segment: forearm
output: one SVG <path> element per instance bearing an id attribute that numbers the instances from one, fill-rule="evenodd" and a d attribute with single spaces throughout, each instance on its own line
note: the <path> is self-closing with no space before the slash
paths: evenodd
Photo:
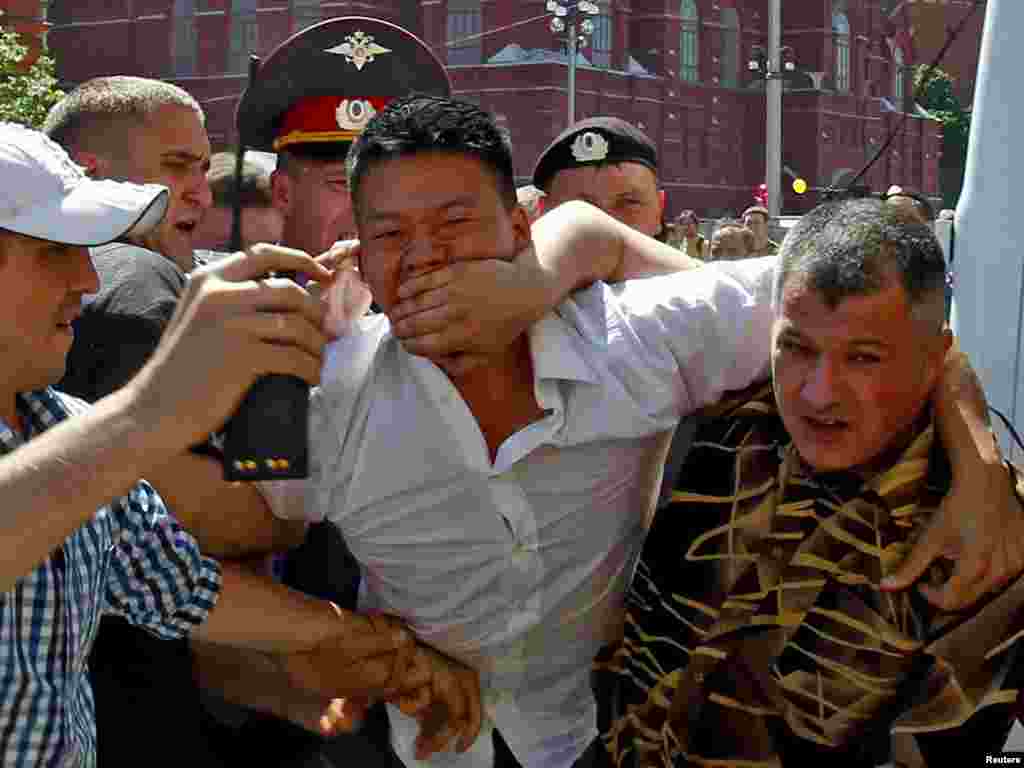
<path id="1" fill-rule="evenodd" d="M 203 642 L 195 639 L 191 643 L 194 665 L 194 675 L 200 687 L 219 696 L 228 702 L 289 719 L 293 717 L 297 705 L 314 696 L 310 693 L 294 690 L 279 656 L 256 651 Z"/>
<path id="2" fill-rule="evenodd" d="M 88 411 L 56 425 L 0 460 L 0 496 L 5 501 L 0 521 L 0 591 L 8 591 L 18 579 L 28 574 L 64 542 L 69 535 L 95 514 L 96 510 L 127 491 L 152 468 L 182 449 L 173 431 L 164 429 L 152 422 L 129 387 L 104 398 Z"/>
<path id="3" fill-rule="evenodd" d="M 339 624 L 344 621 L 344 614 L 329 602 L 296 591 L 234 563 L 223 563 L 221 594 L 209 618 L 194 635 L 203 641 L 272 653 L 292 653 L 310 650 L 339 630 Z"/>
<path id="4" fill-rule="evenodd" d="M 262 494 L 250 483 L 232 483 L 224 481 L 221 464 L 213 459 L 190 453 L 184 453 L 173 457 L 147 474 L 147 478 L 158 491 L 179 522 L 195 536 L 205 554 L 217 557 L 233 558 L 286 550 L 302 543 L 305 527 L 304 522 L 281 520 L 272 514 Z"/>
<path id="5" fill-rule="evenodd" d="M 572 201 L 559 206 L 543 216 L 534 224 L 531 231 L 538 263 L 551 276 L 552 284 L 562 297 L 597 280 L 617 282 L 627 279 L 669 273 L 700 266 L 702 262 L 688 257 L 675 249 L 628 227 L 594 206 L 578 201 Z"/>

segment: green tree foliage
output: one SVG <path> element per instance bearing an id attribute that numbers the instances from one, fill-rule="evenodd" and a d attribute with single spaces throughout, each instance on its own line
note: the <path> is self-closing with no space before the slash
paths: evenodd
<path id="1" fill-rule="evenodd" d="M 57 87 L 54 59 L 43 53 L 31 67 L 26 69 L 22 63 L 28 51 L 16 32 L 8 30 L 0 30 L 0 120 L 15 122 L 38 128 L 42 123 L 50 107 L 64 95 Z"/>
<path id="2" fill-rule="evenodd" d="M 958 198 L 967 155 L 971 116 L 954 93 L 954 80 L 949 74 L 938 68 L 932 70 L 927 82 L 922 85 L 922 80 L 928 68 L 921 64 L 914 71 L 914 88 L 918 103 L 943 125 L 942 168 L 960 171 L 952 175 L 956 178 L 942 190 L 946 206 L 954 207 Z M 948 172 L 943 178 L 949 178 Z"/>

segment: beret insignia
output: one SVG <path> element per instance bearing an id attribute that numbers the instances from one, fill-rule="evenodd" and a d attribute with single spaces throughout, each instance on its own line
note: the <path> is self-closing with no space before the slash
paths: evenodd
<path id="1" fill-rule="evenodd" d="M 601 161 L 608 157 L 609 145 L 606 139 L 598 133 L 589 131 L 579 135 L 572 144 L 571 151 L 577 162 L 586 162 Z"/>

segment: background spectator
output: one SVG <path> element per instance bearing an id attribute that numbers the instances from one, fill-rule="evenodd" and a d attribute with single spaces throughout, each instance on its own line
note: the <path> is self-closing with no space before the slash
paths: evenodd
<path id="1" fill-rule="evenodd" d="M 283 218 L 272 202 L 270 178 L 273 168 L 263 157 L 247 152 L 243 163 L 242 182 L 238 194 L 242 210 L 242 250 L 257 242 L 277 243 L 282 235 Z M 212 195 L 213 205 L 204 214 L 197 227 L 194 238 L 195 248 L 224 252 L 230 251 L 234 203 L 236 195 L 235 177 L 236 155 L 232 152 L 219 152 L 211 157 L 207 178 Z"/>
<path id="2" fill-rule="evenodd" d="M 719 223 L 712 238 L 710 249 L 711 261 L 745 259 L 754 255 L 756 239 L 753 231 L 738 221 L 728 220 Z"/>
<path id="3" fill-rule="evenodd" d="M 669 232 L 669 243 L 680 250 L 686 255 L 692 258 L 705 259 L 709 258 L 709 250 L 707 240 L 698 232 L 698 220 L 694 210 L 683 210 L 676 218 Z"/>

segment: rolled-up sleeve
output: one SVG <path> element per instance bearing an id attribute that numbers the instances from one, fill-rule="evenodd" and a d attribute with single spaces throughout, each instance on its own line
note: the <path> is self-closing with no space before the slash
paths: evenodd
<path id="1" fill-rule="evenodd" d="M 652 359 L 670 358 L 684 385 L 683 415 L 715 401 L 726 391 L 743 389 L 768 374 L 772 313 L 770 295 L 775 263 L 774 256 L 758 259 L 709 265 L 690 271 L 623 283 L 611 289 L 615 296 L 614 317 L 609 318 L 613 331 L 626 332 L 642 341 Z"/>
<path id="2" fill-rule="evenodd" d="M 216 603 L 221 589 L 221 569 L 217 561 L 202 555 L 198 543 L 167 511 L 161 498 L 148 483 L 140 482 L 124 497 L 109 505 L 116 532 L 108 563 L 109 572 L 105 592 L 107 610 L 161 637 L 174 638 L 186 635 L 204 622 Z"/>

